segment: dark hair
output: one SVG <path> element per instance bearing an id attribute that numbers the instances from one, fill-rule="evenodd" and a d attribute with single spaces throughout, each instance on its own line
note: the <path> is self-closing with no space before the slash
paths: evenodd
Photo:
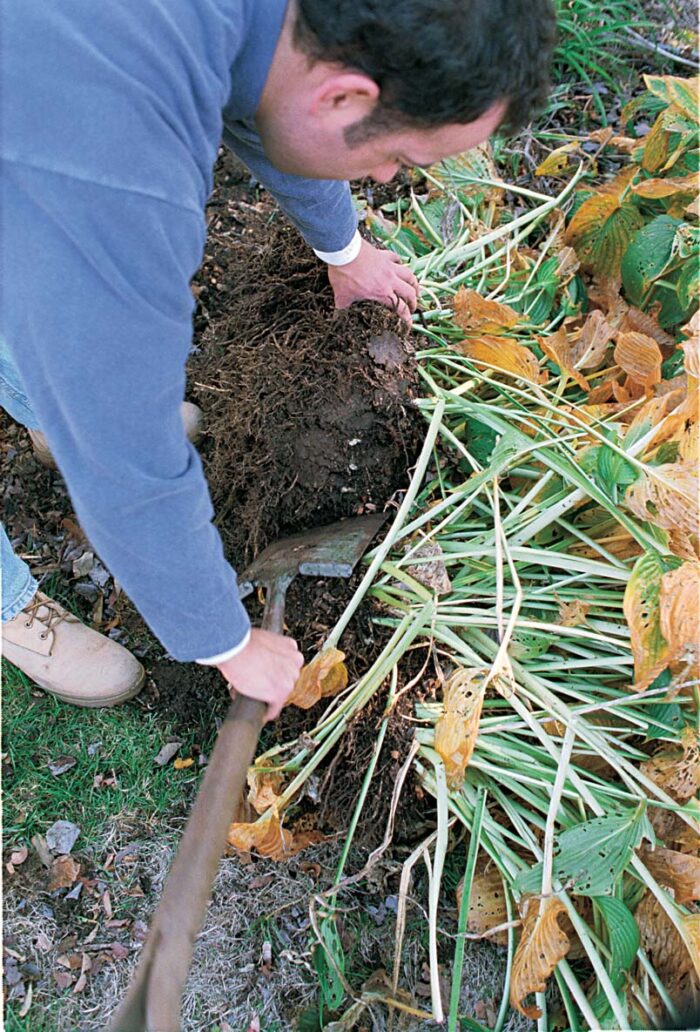
<path id="1" fill-rule="evenodd" d="M 556 18 L 551 0 L 298 0 L 293 41 L 313 60 L 336 62 L 367 74 L 380 88 L 380 98 L 371 115 L 349 128 L 348 142 L 351 146 L 375 135 L 407 125 L 423 128 L 474 121 L 499 100 L 508 103 L 502 125 L 511 132 L 527 124 L 537 109 L 545 103 L 549 84 L 549 66 L 556 35 Z"/>

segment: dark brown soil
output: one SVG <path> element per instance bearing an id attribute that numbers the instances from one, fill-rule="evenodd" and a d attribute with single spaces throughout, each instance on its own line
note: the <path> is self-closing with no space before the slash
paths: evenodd
<path id="1" fill-rule="evenodd" d="M 325 270 L 300 241 L 295 231 L 264 201 L 246 210 L 246 224 L 254 232 L 220 239 L 215 259 L 219 274 L 218 315 L 212 314 L 201 338 L 201 349 L 191 362 L 196 398 L 205 410 L 209 437 L 202 451 L 220 531 L 232 562 L 239 567 L 273 539 L 360 513 L 382 509 L 395 492 L 407 486 L 407 471 L 415 457 L 423 423 L 412 405 L 415 375 L 410 345 L 399 336 L 402 332 L 398 318 L 372 304 L 335 313 Z"/>

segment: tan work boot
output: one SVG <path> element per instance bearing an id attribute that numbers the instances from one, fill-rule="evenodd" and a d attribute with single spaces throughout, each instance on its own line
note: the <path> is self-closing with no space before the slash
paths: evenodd
<path id="1" fill-rule="evenodd" d="M 103 635 L 85 626 L 78 618 L 42 593 L 37 592 L 29 605 L 11 620 L 2 623 L 2 651 L 5 657 L 43 689 L 65 702 L 82 707 L 99 707 L 114 706 L 135 696 L 143 686 L 145 675 L 143 667 L 127 649 Z"/>
<path id="2" fill-rule="evenodd" d="M 181 415 L 185 431 L 188 438 L 194 445 L 203 433 L 203 417 L 202 410 L 196 405 L 190 402 L 184 401 L 181 405 Z M 57 470 L 57 464 L 49 447 L 46 437 L 40 430 L 28 429 L 33 448 L 34 454 L 38 461 L 48 468 Z"/>

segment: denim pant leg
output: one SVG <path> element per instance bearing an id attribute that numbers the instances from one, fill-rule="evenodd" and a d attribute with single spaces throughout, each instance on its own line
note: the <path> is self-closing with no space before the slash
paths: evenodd
<path id="1" fill-rule="evenodd" d="M 15 554 L 2 524 L 0 522 L 0 578 L 1 616 L 2 622 L 10 620 L 28 604 L 37 590 L 37 583 L 32 576 L 26 563 Z M 4 408 L 14 420 L 31 429 L 38 429 L 38 423 L 24 391 L 19 373 L 12 360 L 4 338 L 0 334 L 0 407 Z"/>

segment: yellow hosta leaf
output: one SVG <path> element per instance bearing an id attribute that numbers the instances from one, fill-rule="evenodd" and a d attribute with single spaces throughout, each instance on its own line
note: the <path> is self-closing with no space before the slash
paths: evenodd
<path id="1" fill-rule="evenodd" d="M 508 305 L 482 297 L 476 290 L 461 288 L 454 297 L 453 304 L 456 324 L 469 335 L 499 335 L 510 329 L 522 320 L 522 316 Z"/>
<path id="2" fill-rule="evenodd" d="M 541 1015 L 541 1010 L 536 1005 L 524 1006 L 524 998 L 533 992 L 545 992 L 548 980 L 556 966 L 569 952 L 570 940 L 558 923 L 559 915 L 567 913 L 564 904 L 555 897 L 542 898 L 536 897 L 526 897 L 521 904 L 521 915 L 524 919 L 523 932 L 514 957 L 510 991 L 510 1005 L 531 1020 L 537 1020 Z"/>
<path id="3" fill-rule="evenodd" d="M 320 841 L 324 837 L 317 832 L 301 832 L 297 834 L 281 827 L 278 811 L 273 807 L 254 823 L 235 823 L 230 826 L 227 843 L 242 852 L 256 852 L 263 856 L 276 860 L 286 859 L 294 855 L 311 843 Z"/>
<path id="4" fill-rule="evenodd" d="M 669 121 L 669 111 L 665 110 L 659 114 L 650 131 L 645 138 L 642 160 L 642 168 L 646 171 L 652 173 L 657 172 L 663 168 L 667 159 L 669 150 L 669 134 L 667 128 Z"/>
<path id="5" fill-rule="evenodd" d="M 697 402 L 697 393 L 700 386 L 700 311 L 697 311 L 687 325 L 682 326 L 681 331 L 688 339 L 682 342 L 679 346 L 684 351 L 684 366 L 689 378 L 688 383 L 688 392 L 693 394 Z"/>
<path id="6" fill-rule="evenodd" d="M 303 667 L 293 690 L 287 700 L 287 704 L 295 705 L 304 710 L 313 706 L 322 698 L 336 695 L 346 687 L 348 682 L 348 670 L 343 662 L 344 653 L 332 647 L 320 653 L 308 664 Z"/>
<path id="7" fill-rule="evenodd" d="M 438 719 L 435 726 L 434 747 L 444 762 L 448 785 L 452 790 L 460 788 L 477 739 L 486 683 L 483 670 L 479 668 L 459 668 L 444 685 L 443 713 Z"/>
<path id="8" fill-rule="evenodd" d="M 690 535 L 698 533 L 698 470 L 696 464 L 682 462 L 654 467 L 648 467 L 640 479 L 628 488 L 625 499 L 630 510 L 641 519 L 649 521 L 664 530 L 677 531 Z"/>
<path id="9" fill-rule="evenodd" d="M 484 365 L 489 368 L 506 372 L 536 384 L 541 383 L 545 379 L 535 356 L 527 347 L 508 337 L 503 337 L 486 335 L 476 338 L 469 338 L 456 345 L 456 349 L 462 354 L 474 361 Z"/>
<path id="10" fill-rule="evenodd" d="M 187 758 L 175 758 L 173 765 L 174 769 L 179 770 L 186 769 L 194 765 L 194 759 L 191 757 Z"/>
<path id="11" fill-rule="evenodd" d="M 472 934 L 484 935 L 494 928 L 506 923 L 508 918 L 503 880 L 496 866 L 488 862 L 479 861 L 473 880 L 470 895 L 467 922 L 467 931 Z M 505 929 L 488 936 L 489 941 L 499 945 L 506 945 L 508 941 L 508 933 Z M 460 882 L 457 891 L 457 908 L 460 908 L 464 882 Z"/>
<path id="12" fill-rule="evenodd" d="M 642 861 L 656 880 L 662 885 L 672 890 L 677 903 L 685 903 L 700 899 L 700 858 L 685 853 L 663 848 L 650 849 L 645 847 L 640 854 Z"/>
<path id="13" fill-rule="evenodd" d="M 623 610 L 629 627 L 631 650 L 634 658 L 635 690 L 644 691 L 667 665 L 668 645 L 661 631 L 659 597 L 662 577 L 665 571 L 660 559 L 655 553 L 646 552 L 636 562 L 624 595 Z"/>
<path id="14" fill-rule="evenodd" d="M 661 378 L 661 366 L 663 358 L 659 345 L 653 338 L 636 331 L 621 331 L 618 335 L 614 355 L 614 361 L 625 371 L 632 381 L 644 387 L 651 387 L 660 382 Z"/>
<path id="15" fill-rule="evenodd" d="M 665 744 L 658 749 L 654 756 L 640 765 L 640 771 L 677 802 L 682 803 L 694 797 L 700 789 L 700 744 L 692 728 L 686 728 L 682 734 L 681 746 L 674 744 Z"/>
<path id="16" fill-rule="evenodd" d="M 561 172 L 569 166 L 569 157 L 574 153 L 579 151 L 580 147 L 579 140 L 566 144 L 557 148 L 548 155 L 535 170 L 535 176 L 545 176 L 550 175 L 555 176 Z"/>
<path id="17" fill-rule="evenodd" d="M 258 814 L 264 814 L 271 806 L 276 806 L 280 797 L 284 778 L 280 772 L 264 770 L 254 765 L 248 769 L 247 781 L 249 788 L 248 801 Z"/>
<path id="18" fill-rule="evenodd" d="M 697 175 L 693 174 L 681 177 L 655 178 L 645 180 L 632 186 L 632 191 L 639 196 L 649 199 L 665 198 L 680 193 L 694 194 L 698 189 L 699 184 Z"/>

